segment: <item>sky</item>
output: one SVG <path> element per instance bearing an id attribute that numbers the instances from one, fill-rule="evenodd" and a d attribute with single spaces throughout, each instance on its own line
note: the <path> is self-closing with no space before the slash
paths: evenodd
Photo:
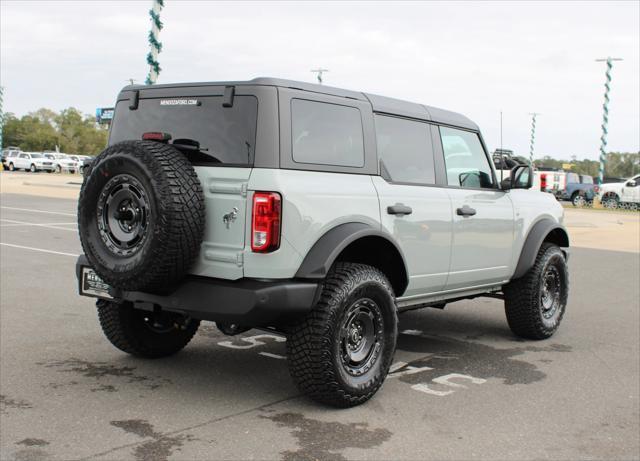
<path id="1" fill-rule="evenodd" d="M 532 112 L 538 112 L 534 157 L 549 155 L 560 158 L 597 159 L 600 142 L 605 73 L 605 64 L 594 59 L 609 56 L 625 58 L 614 64 L 611 96 L 608 151 L 640 151 L 640 1 L 613 2 L 366 2 L 218 2 L 166 0 L 160 16 L 164 26 L 159 39 L 164 44 L 159 59 L 162 69 L 158 83 L 204 81 L 243 80 L 264 76 L 314 82 L 313 68 L 327 67 L 324 84 L 422 103 L 463 113 L 479 125 L 490 151 L 501 146 L 529 156 Z M 92 115 L 97 107 L 111 107 L 118 92 L 132 78 L 143 84 L 148 70 L 147 62 L 150 1 L 0 1 L 0 82 L 4 89 L 4 111 L 22 115 L 42 107 L 58 110 L 72 106 Z M 501 141 L 500 112 L 503 120 Z"/>

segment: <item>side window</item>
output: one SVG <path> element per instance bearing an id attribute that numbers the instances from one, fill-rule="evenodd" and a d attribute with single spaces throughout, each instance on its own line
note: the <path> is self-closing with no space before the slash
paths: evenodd
<path id="1" fill-rule="evenodd" d="M 440 131 L 444 153 L 448 185 L 469 188 L 493 188 L 494 184 L 490 165 L 479 138 L 476 133 L 445 127 L 440 127 Z"/>
<path id="2" fill-rule="evenodd" d="M 361 116 L 359 109 L 352 107 L 320 102 L 297 99 L 292 99 L 291 104 L 292 130 L 292 154 L 294 162 L 337 166 L 356 167 L 364 167 L 364 149 L 363 130 Z"/>
<path id="3" fill-rule="evenodd" d="M 26 154 L 21 154 L 20 157 L 21 158 L 25 159 L 30 157 Z"/>
<path id="4" fill-rule="evenodd" d="M 383 177 L 392 181 L 398 182 L 422 184 L 433 184 L 435 180 L 432 143 L 430 133 L 430 127 L 426 123 L 389 116 L 375 115 L 375 121 L 378 156 L 380 160 L 381 168 Z"/>

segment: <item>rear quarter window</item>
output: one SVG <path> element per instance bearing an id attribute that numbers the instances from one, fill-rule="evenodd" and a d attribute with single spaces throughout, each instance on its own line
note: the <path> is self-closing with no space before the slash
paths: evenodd
<path id="1" fill-rule="evenodd" d="M 364 145 L 362 119 L 358 108 L 328 103 L 298 99 L 291 99 L 292 132 L 292 153 L 293 161 L 298 163 L 352 167 L 364 167 Z"/>

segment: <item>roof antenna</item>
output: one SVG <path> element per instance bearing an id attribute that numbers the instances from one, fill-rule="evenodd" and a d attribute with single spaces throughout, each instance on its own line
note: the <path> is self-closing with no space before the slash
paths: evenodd
<path id="1" fill-rule="evenodd" d="M 318 84 L 322 84 L 323 82 L 322 76 L 324 72 L 328 72 L 330 71 L 328 69 L 320 68 L 317 69 L 312 69 L 311 71 L 312 73 L 316 73 L 317 75 Z"/>

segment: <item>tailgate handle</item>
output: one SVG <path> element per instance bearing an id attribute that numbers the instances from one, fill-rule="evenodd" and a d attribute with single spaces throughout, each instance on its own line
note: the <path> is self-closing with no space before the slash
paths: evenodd
<path id="1" fill-rule="evenodd" d="M 463 207 L 459 208 L 457 208 L 456 213 L 457 211 L 457 215 L 465 217 L 473 216 L 477 213 L 475 209 L 468 206 L 469 205 L 464 205 Z"/>
<path id="2" fill-rule="evenodd" d="M 408 206 L 401 204 L 395 204 L 395 205 L 387 207 L 387 212 L 388 214 L 397 215 L 408 215 L 412 213 L 412 208 Z"/>

